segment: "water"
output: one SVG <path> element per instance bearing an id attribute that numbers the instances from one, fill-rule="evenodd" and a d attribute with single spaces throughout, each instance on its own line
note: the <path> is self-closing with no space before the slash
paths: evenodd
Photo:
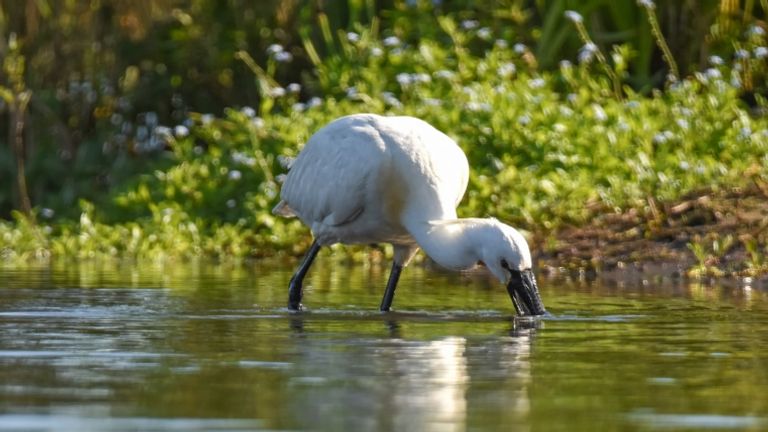
<path id="1" fill-rule="evenodd" d="M 767 430 L 768 423 L 768 293 L 762 288 L 723 288 L 681 284 L 619 284 L 573 283 L 539 277 L 543 298 L 553 316 L 542 321 L 516 320 L 504 288 L 483 276 L 435 272 L 416 266 L 405 270 L 395 300 L 396 313 L 382 314 L 376 311 L 387 275 L 386 266 L 342 266 L 321 258 L 309 276 L 305 302 L 311 311 L 298 314 L 286 311 L 286 287 L 292 268 L 282 263 L 258 263 L 247 267 L 181 264 L 145 268 L 128 265 L 61 264 L 52 268 L 20 270 L 0 269 L 0 431 L 257 430 L 386 431 L 587 430 Z"/>

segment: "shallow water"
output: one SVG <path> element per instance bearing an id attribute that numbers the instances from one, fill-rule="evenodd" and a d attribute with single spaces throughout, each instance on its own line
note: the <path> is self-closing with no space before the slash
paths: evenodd
<path id="1" fill-rule="evenodd" d="M 383 314 L 376 312 L 387 276 L 385 266 L 338 266 L 321 257 L 308 277 L 304 302 L 311 310 L 296 314 L 284 309 L 290 266 L 273 262 L 237 267 L 191 264 L 148 267 L 64 263 L 52 268 L 18 270 L 0 269 L 0 431 L 93 430 L 351 430 L 442 431 L 495 430 L 767 430 L 768 421 L 768 292 L 761 288 L 723 288 L 681 284 L 628 283 L 607 285 L 539 278 L 542 295 L 552 316 L 542 320 L 516 320 L 505 289 L 484 276 L 437 272 L 414 266 L 404 271 L 394 304 L 398 312 Z"/>

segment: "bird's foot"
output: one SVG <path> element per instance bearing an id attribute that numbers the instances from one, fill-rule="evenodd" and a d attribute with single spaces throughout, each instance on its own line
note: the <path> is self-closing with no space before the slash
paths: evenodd
<path id="1" fill-rule="evenodd" d="M 293 311 L 300 311 L 304 309 L 303 305 L 301 304 L 302 294 L 302 286 L 301 282 L 296 280 L 296 275 L 291 280 L 289 284 L 289 293 L 288 308 Z"/>
<path id="2" fill-rule="evenodd" d="M 289 310 L 293 312 L 300 312 L 306 310 L 303 304 L 302 304 L 298 301 L 294 302 L 293 300 L 289 300 L 288 307 Z"/>

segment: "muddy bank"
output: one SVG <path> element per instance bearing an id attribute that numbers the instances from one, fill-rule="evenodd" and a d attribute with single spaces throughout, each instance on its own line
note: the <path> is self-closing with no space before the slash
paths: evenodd
<path id="1" fill-rule="evenodd" d="M 537 236 L 536 243 L 544 246 L 538 250 L 538 266 L 551 273 L 572 273 L 603 278 L 646 278 L 650 275 L 668 278 L 698 278 L 703 280 L 722 279 L 720 283 L 749 283 L 768 287 L 768 182 L 754 181 L 745 187 L 718 190 L 704 189 L 690 194 L 675 202 L 659 202 L 649 199 L 643 209 L 632 209 L 619 213 L 606 209 L 597 210 L 594 219 L 585 226 L 563 228 L 553 235 Z"/>

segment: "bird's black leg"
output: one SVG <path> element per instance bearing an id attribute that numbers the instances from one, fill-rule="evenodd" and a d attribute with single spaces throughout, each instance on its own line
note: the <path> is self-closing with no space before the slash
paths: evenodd
<path id="1" fill-rule="evenodd" d="M 383 299 L 380 306 L 380 311 L 389 311 L 393 300 L 396 287 L 403 267 L 394 262 L 392 268 L 385 291 Z"/>
<path id="2" fill-rule="evenodd" d="M 297 270 L 291 279 L 289 285 L 289 300 L 288 307 L 292 310 L 300 310 L 302 307 L 301 303 L 302 293 L 302 286 L 303 280 L 308 270 L 318 253 L 321 247 L 315 239 Z"/>

